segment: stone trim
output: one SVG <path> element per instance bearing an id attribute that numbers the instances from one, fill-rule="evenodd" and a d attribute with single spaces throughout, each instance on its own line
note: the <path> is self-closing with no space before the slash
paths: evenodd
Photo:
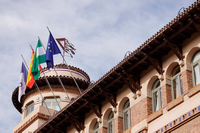
<path id="1" fill-rule="evenodd" d="M 69 66 L 69 69 L 80 73 L 84 75 L 88 80 L 90 83 L 90 79 L 88 74 L 81 69 L 73 66 L 68 65 L 68 66 L 65 64 L 59 64 L 54 66 L 55 68 L 56 69 L 61 68 L 68 69 Z M 45 71 L 49 69 L 47 68 L 43 68 L 40 73 L 44 72 Z"/>
<path id="2" fill-rule="evenodd" d="M 131 127 L 126 130 L 122 132 L 124 133 L 131 133 Z"/>
<path id="3" fill-rule="evenodd" d="M 145 126 L 143 127 L 134 133 L 147 133 L 148 127 Z"/>
<path id="4" fill-rule="evenodd" d="M 187 94 L 189 98 L 193 96 L 199 92 L 200 92 L 200 84 L 194 87 L 195 88 L 190 89 L 188 94 Z"/>
<path id="5" fill-rule="evenodd" d="M 153 133 L 169 133 L 180 127 L 186 123 L 190 121 L 199 116 L 200 116 L 200 105 L 195 108 L 186 113 L 178 118 L 172 121 L 163 127 Z"/>
<path id="6" fill-rule="evenodd" d="M 19 133 L 23 131 L 28 127 L 34 122 L 38 119 L 48 120 L 50 117 L 51 116 L 40 113 L 38 113 L 36 114 L 30 118 L 30 119 L 17 129 L 14 133 Z"/>
<path id="7" fill-rule="evenodd" d="M 182 94 L 181 96 L 167 104 L 167 108 L 166 106 L 167 111 L 168 111 L 175 107 L 181 103 L 184 102 L 184 96 Z"/>
<path id="8" fill-rule="evenodd" d="M 162 115 L 163 115 L 163 109 L 162 108 L 158 110 L 147 117 L 147 123 L 149 123 L 157 118 Z"/>

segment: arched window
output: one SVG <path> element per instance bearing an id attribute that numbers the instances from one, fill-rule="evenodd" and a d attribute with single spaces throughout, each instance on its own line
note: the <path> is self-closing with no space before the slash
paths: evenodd
<path id="1" fill-rule="evenodd" d="M 123 131 L 128 130 L 126 129 L 130 128 L 130 103 L 128 99 L 124 105 L 123 110 Z"/>
<path id="2" fill-rule="evenodd" d="M 192 60 L 192 68 L 193 82 L 194 87 L 195 86 L 199 84 L 200 82 L 200 51 L 198 51 L 194 56 Z"/>
<path id="3" fill-rule="evenodd" d="M 34 102 L 31 102 L 31 103 L 27 105 L 26 112 L 26 116 L 30 114 L 34 109 Z"/>
<path id="4" fill-rule="evenodd" d="M 180 66 L 176 66 L 173 70 L 171 76 L 171 82 L 172 94 L 172 98 L 173 100 L 177 98 L 183 94 L 182 80 L 180 70 Z"/>
<path id="5" fill-rule="evenodd" d="M 43 104 L 44 107 L 46 107 L 46 106 L 51 109 L 53 109 L 57 111 L 61 110 L 60 109 L 59 105 L 60 107 L 60 98 L 56 98 L 56 99 L 51 97 L 49 98 L 45 98 Z M 44 102 L 45 102 L 45 103 L 44 104 Z M 58 102 L 58 103 L 57 104 L 57 102 Z"/>
<path id="6" fill-rule="evenodd" d="M 160 80 L 156 80 L 153 85 L 152 90 L 152 98 L 153 112 L 154 112 L 160 109 L 161 107 L 162 109 L 162 96 L 160 84 Z"/>
<path id="7" fill-rule="evenodd" d="M 114 133 L 114 114 L 115 113 L 111 112 L 108 117 L 108 133 Z"/>
<path id="8" fill-rule="evenodd" d="M 99 133 L 99 123 L 97 121 L 94 127 L 94 133 Z"/>

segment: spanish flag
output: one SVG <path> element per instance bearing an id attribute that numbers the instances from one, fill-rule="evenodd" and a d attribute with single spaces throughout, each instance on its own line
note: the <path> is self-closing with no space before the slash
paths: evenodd
<path id="1" fill-rule="evenodd" d="M 27 80 L 26 85 L 28 87 L 31 89 L 35 81 L 33 76 L 31 72 L 32 70 L 33 63 L 34 57 L 35 54 L 33 49 L 31 47 L 32 51 L 32 54 L 29 68 Z"/>

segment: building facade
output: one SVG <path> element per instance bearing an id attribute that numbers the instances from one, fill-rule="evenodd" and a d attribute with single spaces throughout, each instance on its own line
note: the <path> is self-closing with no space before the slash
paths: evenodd
<path id="1" fill-rule="evenodd" d="M 78 68 L 72 66 L 68 66 L 61 64 L 54 67 L 56 71 L 52 70 L 47 70 L 47 68 L 43 69 L 39 78 L 40 79 L 36 81 L 37 85 L 36 83 L 31 89 L 26 88 L 26 94 L 21 98 L 22 100 L 21 104 L 17 99 L 18 95 L 18 86 L 13 93 L 12 98 L 13 103 L 16 108 L 22 115 L 22 119 L 20 123 L 14 127 L 13 132 L 16 133 L 31 133 L 38 127 L 45 122 L 59 111 L 68 104 L 75 98 L 80 94 L 80 91 L 84 91 L 88 86 L 90 82 L 90 78 L 89 77 L 85 72 Z M 76 83 L 79 84 L 79 90 L 76 86 L 73 80 L 73 77 L 75 80 L 76 78 Z M 58 77 L 57 79 L 57 74 L 58 75 L 62 84 L 60 84 Z"/>
<path id="2" fill-rule="evenodd" d="M 51 118 L 46 111 L 40 113 L 44 118 L 37 117 L 42 120 L 29 132 L 40 133 L 80 133 L 78 132 L 87 133 L 169 133 L 200 132 L 200 57 L 200 2 L 198 1 L 189 7 L 182 13 L 174 19 L 137 49 L 130 54 L 96 82 L 90 85 L 87 81 L 82 82 L 83 86 L 81 86 L 82 93 L 67 103 L 62 105 L 62 110 L 58 111 Z M 29 105 L 28 103 L 32 98 L 34 99 L 33 93 L 27 96 L 25 94 L 23 105 L 14 105 L 18 110 L 25 105 Z M 43 105 L 36 105 L 37 101 L 34 101 L 34 111 L 40 112 L 39 108 L 44 108 Z M 14 132 L 22 132 L 26 131 L 19 130 L 20 126 L 14 127 Z M 33 119 L 32 117 L 28 118 L 25 118 L 22 112 L 22 117 L 28 121 Z M 30 107 L 26 106 L 26 110 L 32 110 L 30 102 Z M 52 86 L 57 89 L 58 85 Z M 40 83 L 41 78 L 36 82 Z M 40 85 L 42 89 L 44 85 Z"/>

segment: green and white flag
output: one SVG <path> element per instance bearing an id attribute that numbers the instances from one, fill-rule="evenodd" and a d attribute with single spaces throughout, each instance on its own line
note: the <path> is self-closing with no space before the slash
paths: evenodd
<path id="1" fill-rule="evenodd" d="M 45 55 L 46 55 L 43 47 L 40 41 L 40 39 L 38 39 L 38 41 L 35 52 L 33 64 L 32 69 L 32 74 L 35 80 L 40 76 L 40 70 L 42 69 L 40 65 L 40 64 L 45 63 Z"/>

